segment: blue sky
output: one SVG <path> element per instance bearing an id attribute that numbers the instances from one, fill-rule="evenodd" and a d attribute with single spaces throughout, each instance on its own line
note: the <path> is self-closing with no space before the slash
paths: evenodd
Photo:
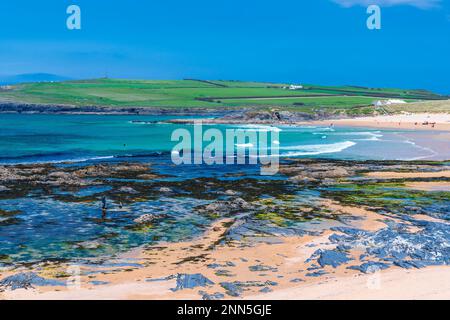
<path id="1" fill-rule="evenodd" d="M 229 79 L 328 84 L 347 84 L 389 87 L 422 88 L 450 94 L 450 0 L 320 0 L 308 1 L 292 0 L 278 1 L 256 0 L 147 0 L 15 0 L 0 2 L 0 74 L 12 74 L 46 72 L 77 78 L 87 78 L 107 75 L 111 77 L 159 79 L 199 78 L 208 79 Z M 366 28 L 366 9 L 368 2 L 382 5 L 382 30 L 371 31 Z M 71 4 L 78 4 L 82 11 L 82 30 L 69 31 L 66 27 L 66 7 Z"/>

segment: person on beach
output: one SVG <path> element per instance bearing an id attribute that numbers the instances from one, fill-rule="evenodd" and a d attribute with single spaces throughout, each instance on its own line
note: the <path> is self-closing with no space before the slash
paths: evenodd
<path id="1" fill-rule="evenodd" d="M 103 220 L 106 216 L 107 210 L 107 205 L 106 198 L 107 197 L 103 196 L 101 202 L 102 200 L 102 218 Z"/>

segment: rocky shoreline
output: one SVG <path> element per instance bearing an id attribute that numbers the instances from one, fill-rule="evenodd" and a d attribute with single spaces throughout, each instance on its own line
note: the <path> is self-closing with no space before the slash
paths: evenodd
<path id="1" fill-rule="evenodd" d="M 450 265 L 450 254 L 448 244 L 450 240 L 449 210 L 450 164 L 446 162 L 420 161 L 355 161 L 316 159 L 289 159 L 281 164 L 279 180 L 265 180 L 246 177 L 245 173 L 215 177 L 194 178 L 183 181 L 159 174 L 153 163 L 101 163 L 72 166 L 45 164 L 0 166 L 0 200 L 43 198 L 70 205 L 74 203 L 97 206 L 99 216 L 102 197 L 108 198 L 108 211 L 118 212 L 115 219 L 127 220 L 126 224 L 107 234 L 72 244 L 76 249 L 94 253 L 116 238 L 120 228 L 136 233 L 148 233 L 161 225 L 181 223 L 161 209 L 151 214 L 142 210 L 138 216 L 130 216 L 125 209 L 137 203 L 161 199 L 198 199 L 190 211 L 207 222 L 201 235 L 184 241 L 147 243 L 130 257 L 130 253 L 81 260 L 83 286 L 98 295 L 108 297 L 131 297 L 139 292 L 139 286 L 145 284 L 144 298 L 154 298 L 164 296 L 168 298 L 217 299 L 244 297 L 307 285 L 341 276 L 368 274 L 389 269 L 417 269 Z M 0 271 L 0 289 L 7 296 L 15 296 L 17 289 L 24 288 L 29 295 L 53 294 L 71 295 L 65 286 L 67 262 L 46 260 L 30 264 L 14 264 L 12 258 L 4 255 L 0 259 L 8 267 Z M 0 227 L 20 224 L 25 212 L 0 210 Z M 130 292 L 115 292 L 113 288 L 125 284 L 130 286 Z M 93 220 L 95 224 L 111 224 L 113 217 Z M 109 187 L 85 195 L 82 191 L 100 187 Z"/>
<path id="2" fill-rule="evenodd" d="M 218 110 L 205 108 L 192 108 L 188 107 L 184 108 L 173 108 L 127 107 L 92 106 L 59 105 L 45 104 L 34 104 L 10 102 L 0 102 L 0 114 L 71 114 L 112 115 L 175 115 L 184 116 L 206 114 L 217 114 L 227 110 L 222 109 L 220 112 Z"/>
<path id="3" fill-rule="evenodd" d="M 304 121 L 315 121 L 333 119 L 355 118 L 354 116 L 343 113 L 338 114 L 319 110 L 314 113 L 297 112 L 287 111 L 269 111 L 259 110 L 255 107 L 242 108 L 222 107 L 218 110 L 217 108 L 209 108 L 187 107 L 183 108 L 145 107 L 80 106 L 70 105 L 35 104 L 8 102 L 0 102 L 0 114 L 57 114 L 90 115 L 126 115 L 185 116 L 202 115 L 207 118 L 202 120 L 206 123 L 227 124 L 289 124 Z M 173 119 L 168 122 L 184 124 L 187 123 L 192 123 L 192 120 L 180 119 Z M 211 120 L 211 116 L 218 116 Z"/>

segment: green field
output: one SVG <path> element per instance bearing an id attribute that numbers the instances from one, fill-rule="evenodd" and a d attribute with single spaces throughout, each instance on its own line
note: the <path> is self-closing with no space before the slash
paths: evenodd
<path id="1" fill-rule="evenodd" d="M 347 109 L 355 113 L 365 113 L 369 112 L 367 108 L 376 100 L 391 98 L 398 98 L 410 101 L 435 100 L 448 98 L 423 90 L 409 90 L 378 88 L 368 88 L 349 86 L 336 87 L 312 85 L 306 85 L 300 90 L 290 90 L 286 89 L 287 84 L 233 81 L 173 80 L 162 81 L 156 80 L 93 79 L 76 81 L 19 84 L 7 89 L 0 90 L 0 101 L 8 101 L 43 104 L 51 104 L 85 106 L 151 107 L 166 108 L 206 108 L 211 109 L 253 107 L 258 109 L 279 108 L 308 112 L 313 112 L 324 109 L 331 109 L 336 110 Z"/>

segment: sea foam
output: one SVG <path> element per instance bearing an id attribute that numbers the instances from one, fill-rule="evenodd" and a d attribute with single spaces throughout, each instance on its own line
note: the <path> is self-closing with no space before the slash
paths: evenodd
<path id="1" fill-rule="evenodd" d="M 346 141 L 342 142 L 330 144 L 314 145 L 302 145 L 287 147 L 283 147 L 279 150 L 290 151 L 280 155 L 283 156 L 291 156 L 289 157 L 297 156 L 316 155 L 340 152 L 357 144 L 352 141 Z"/>

